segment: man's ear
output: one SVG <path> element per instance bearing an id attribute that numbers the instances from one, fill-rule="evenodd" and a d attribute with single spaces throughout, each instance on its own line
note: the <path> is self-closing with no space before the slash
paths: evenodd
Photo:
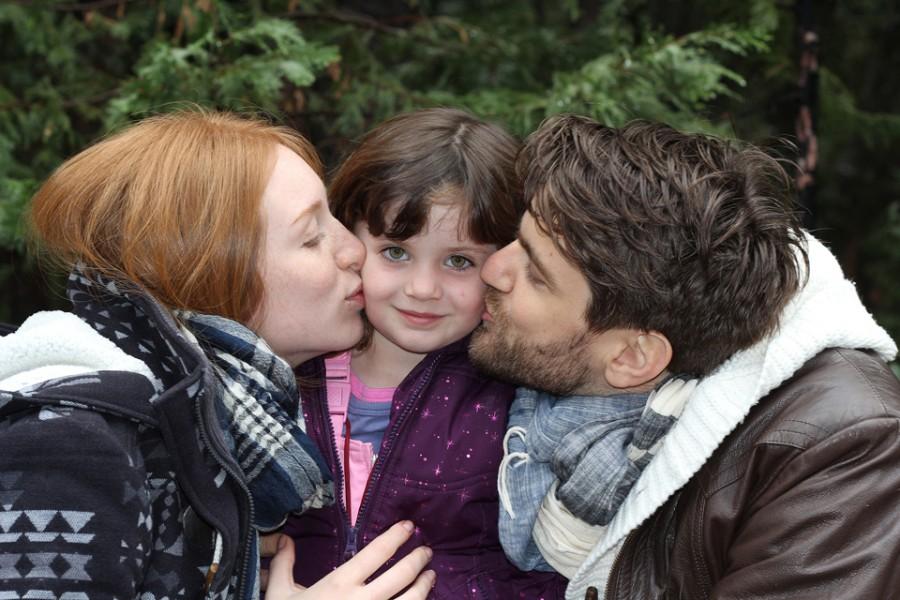
<path id="1" fill-rule="evenodd" d="M 666 336 L 656 331 L 628 330 L 616 355 L 605 366 L 605 377 L 608 384 L 615 388 L 622 389 L 637 388 L 654 380 L 668 367 L 672 358 L 672 347 Z"/>

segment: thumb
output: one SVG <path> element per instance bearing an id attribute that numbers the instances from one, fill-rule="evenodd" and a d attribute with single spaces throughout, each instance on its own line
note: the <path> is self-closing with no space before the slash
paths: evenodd
<path id="1" fill-rule="evenodd" d="M 277 550 L 270 563 L 266 597 L 270 600 L 284 600 L 297 591 L 303 589 L 294 584 L 293 573 L 293 567 L 295 559 L 294 544 L 291 538 L 286 535 L 281 535 L 278 540 Z"/>

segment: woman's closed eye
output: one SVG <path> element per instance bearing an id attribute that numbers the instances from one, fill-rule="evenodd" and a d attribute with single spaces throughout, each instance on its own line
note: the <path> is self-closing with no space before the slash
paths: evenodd
<path id="1" fill-rule="evenodd" d="M 321 232 L 306 240 L 303 244 L 303 248 L 314 248 L 318 247 L 321 242 L 324 238 L 324 233 Z"/>

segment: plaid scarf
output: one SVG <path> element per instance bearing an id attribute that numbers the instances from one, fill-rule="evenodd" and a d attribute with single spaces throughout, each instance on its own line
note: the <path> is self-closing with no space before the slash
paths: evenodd
<path id="1" fill-rule="evenodd" d="M 264 532 L 279 527 L 288 514 L 330 504 L 334 496 L 331 474 L 320 453 L 306 433 L 294 374 L 286 362 L 274 354 L 265 341 L 239 323 L 222 317 L 179 311 L 181 335 L 201 350 L 214 374 L 215 389 L 207 390 L 216 401 L 216 412 L 224 440 L 242 472 L 254 503 L 254 528 Z M 160 334 L 159 314 L 173 325 L 165 310 L 152 297 L 133 285 L 124 286 L 96 273 L 88 273 L 84 265 L 76 265 L 69 278 L 68 293 L 75 313 L 129 354 L 143 360 L 158 377 L 153 380 L 158 394 L 163 392 L 163 379 L 171 380 L 186 369 L 182 356 Z"/>
<path id="2" fill-rule="evenodd" d="M 329 470 L 320 453 L 306 433 L 294 373 L 288 364 L 274 353 L 264 340 L 241 324 L 223 317 L 179 311 L 177 316 L 186 324 L 181 328 L 185 336 L 199 345 L 214 368 L 219 389 L 215 393 L 220 424 L 232 454 L 241 468 L 255 504 L 255 527 L 263 532 L 280 527 L 288 513 L 297 513 L 331 504 L 334 499 L 334 489 Z"/>
<path id="3" fill-rule="evenodd" d="M 512 562 L 522 570 L 556 570 L 570 577 L 614 516 L 667 433 L 677 420 L 696 382 L 671 379 L 651 394 L 628 394 L 597 397 L 589 396 L 558 397 L 528 389 L 519 389 L 510 413 L 498 483 L 501 504 L 499 531 L 502 545 Z"/>

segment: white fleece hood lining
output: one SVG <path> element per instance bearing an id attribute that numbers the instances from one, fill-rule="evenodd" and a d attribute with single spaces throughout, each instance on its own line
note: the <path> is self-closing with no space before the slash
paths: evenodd
<path id="1" fill-rule="evenodd" d="M 157 387 L 158 380 L 144 362 L 126 353 L 75 315 L 64 311 L 45 311 L 33 314 L 13 333 L 0 337 L 0 389 L 14 391 L 49 379 L 105 370 L 128 371 L 144 375 Z"/>

